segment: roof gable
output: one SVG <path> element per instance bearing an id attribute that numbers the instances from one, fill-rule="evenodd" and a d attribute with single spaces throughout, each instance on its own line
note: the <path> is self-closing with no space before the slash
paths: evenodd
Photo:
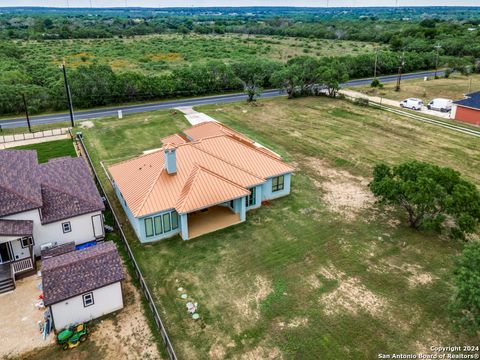
<path id="1" fill-rule="evenodd" d="M 182 190 L 175 208 L 178 213 L 185 213 L 197 210 L 244 196 L 249 195 L 250 191 L 207 169 L 197 165 L 195 165 Z"/>

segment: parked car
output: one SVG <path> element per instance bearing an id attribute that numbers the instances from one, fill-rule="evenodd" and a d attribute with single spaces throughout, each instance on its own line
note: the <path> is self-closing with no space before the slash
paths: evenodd
<path id="1" fill-rule="evenodd" d="M 451 111 L 452 107 L 452 100 L 440 98 L 436 98 L 429 102 L 427 106 L 428 109 L 444 112 L 448 112 Z"/>
<path id="2" fill-rule="evenodd" d="M 422 100 L 420 99 L 412 98 L 408 98 L 410 99 L 406 99 L 400 102 L 400 107 L 404 108 L 408 108 L 414 110 L 421 110 L 423 106 L 424 105 Z"/>

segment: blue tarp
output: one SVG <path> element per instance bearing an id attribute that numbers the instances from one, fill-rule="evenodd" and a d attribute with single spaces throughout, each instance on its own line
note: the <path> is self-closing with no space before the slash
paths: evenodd
<path id="1" fill-rule="evenodd" d="M 79 250 L 84 249 L 89 247 L 94 246 L 97 244 L 96 241 L 92 241 L 90 242 L 89 242 L 78 245 L 75 246 L 75 250 Z"/>

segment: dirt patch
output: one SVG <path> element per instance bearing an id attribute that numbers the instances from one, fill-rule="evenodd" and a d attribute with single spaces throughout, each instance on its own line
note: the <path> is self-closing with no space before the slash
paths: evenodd
<path id="1" fill-rule="evenodd" d="M 344 170 L 338 170 L 331 167 L 324 161 L 320 159 L 311 157 L 306 159 L 307 165 L 323 178 L 323 181 L 314 180 L 315 185 L 324 191 L 323 198 L 329 209 L 334 212 L 340 214 L 348 220 L 352 220 L 356 218 L 357 214 L 361 211 L 371 206 L 375 200 L 367 186 L 369 181 L 363 177 L 355 176 Z"/>
<path id="2" fill-rule="evenodd" d="M 316 289 L 320 288 L 322 284 L 320 280 L 318 278 L 316 274 L 311 274 L 313 275 L 308 276 L 307 281 L 308 284 L 311 288 Z"/>
<path id="3" fill-rule="evenodd" d="M 125 306 L 115 317 L 106 319 L 100 322 L 96 328 L 90 339 L 106 353 L 105 359 L 159 359 L 161 358 L 154 338 L 148 325 L 143 310 L 141 302 L 141 296 L 137 289 L 132 285 L 129 276 L 122 284 L 123 294 Z"/>
<path id="4" fill-rule="evenodd" d="M 430 273 L 423 270 L 421 266 L 414 264 L 410 264 L 406 263 L 401 265 L 397 265 L 391 261 L 383 260 L 383 259 L 378 263 L 369 265 L 369 269 L 379 273 L 388 274 L 393 270 L 404 274 L 407 279 L 409 287 L 415 287 L 427 285 L 433 282 L 437 277 Z"/>
<path id="5" fill-rule="evenodd" d="M 282 359 L 283 357 L 279 349 L 277 348 L 269 348 L 261 346 L 257 346 L 256 348 L 250 351 L 243 354 L 240 359 L 245 360 L 253 360 L 264 359 L 273 360 Z"/>
<path id="6" fill-rule="evenodd" d="M 271 282 L 263 277 L 257 275 L 255 279 L 254 285 L 254 289 L 247 293 L 247 295 L 238 299 L 234 302 L 239 311 L 241 315 L 247 317 L 257 319 L 259 318 L 259 310 L 260 302 L 266 298 L 272 291 Z"/>
<path id="7" fill-rule="evenodd" d="M 0 295 L 0 321 L 2 325 L 8 324 L 8 326 L 0 326 L 0 359 L 9 356 L 15 356 L 30 351 L 35 348 L 40 348 L 48 346 L 54 343 L 54 336 L 51 335 L 44 341 L 38 327 L 37 322 L 42 320 L 45 309 L 39 310 L 34 306 L 41 292 L 36 285 L 41 284 L 41 279 L 35 275 L 16 281 L 16 288 L 14 291 Z"/>
<path id="8" fill-rule="evenodd" d="M 216 343 L 211 346 L 209 353 L 209 358 L 215 360 L 220 359 L 224 359 L 225 357 L 225 352 L 226 354 L 225 348 L 222 344 L 218 343 Z"/>
<path id="9" fill-rule="evenodd" d="M 86 121 L 84 121 L 80 122 L 80 123 L 79 127 L 83 129 L 87 129 L 92 128 L 95 126 L 93 122 L 88 120 Z"/>
<path id="10" fill-rule="evenodd" d="M 320 302 L 324 305 L 324 310 L 327 315 L 336 314 L 344 310 L 346 310 L 353 314 L 357 314 L 361 310 L 365 311 L 374 316 L 378 316 L 385 312 L 388 304 L 386 300 L 374 293 L 364 286 L 358 278 L 354 277 L 348 277 L 342 272 L 331 266 L 320 269 L 320 273 L 328 279 L 338 281 L 339 286 L 332 291 L 324 295 L 320 298 Z"/>

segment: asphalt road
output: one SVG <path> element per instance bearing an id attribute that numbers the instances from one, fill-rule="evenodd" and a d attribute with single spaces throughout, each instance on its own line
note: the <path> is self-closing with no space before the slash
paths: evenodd
<path id="1" fill-rule="evenodd" d="M 195 106 L 209 104 L 227 103 L 245 100 L 247 95 L 241 93 L 194 98 L 189 99 L 166 101 L 155 103 L 136 105 L 119 106 L 110 108 L 91 110 L 85 110 L 74 112 L 74 120 L 78 121 L 95 118 L 117 116 L 118 110 L 122 110 L 124 115 L 185 106 Z M 70 121 L 69 113 L 60 113 L 62 114 L 30 116 L 31 125 L 49 124 L 57 122 L 61 122 Z M 16 118 L 0 120 L 0 124 L 2 128 L 11 128 L 27 126 L 26 118 Z M 352 80 L 342 84 L 342 87 L 369 85 L 373 78 L 360 79 Z M 422 78 L 426 76 L 430 77 L 435 75 L 433 71 L 428 71 L 424 72 L 412 73 L 402 75 L 402 79 L 409 79 Z M 262 93 L 262 98 L 268 98 L 284 95 L 278 90 L 269 90 Z M 393 82 L 397 80 L 397 75 L 384 76 L 377 78 L 382 82 Z M 438 75 L 444 74 L 439 70 Z"/>

